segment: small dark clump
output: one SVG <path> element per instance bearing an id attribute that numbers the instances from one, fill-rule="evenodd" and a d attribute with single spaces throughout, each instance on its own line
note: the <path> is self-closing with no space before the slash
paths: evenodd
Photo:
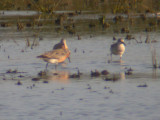
<path id="1" fill-rule="evenodd" d="M 48 81 L 43 81 L 43 83 L 48 83 Z"/>
<path id="2" fill-rule="evenodd" d="M 124 73 L 126 74 L 124 75 L 132 75 L 133 74 L 132 71 L 128 71 Z"/>
<path id="3" fill-rule="evenodd" d="M 41 79 L 39 78 L 32 78 L 32 81 L 39 81 Z"/>
<path id="4" fill-rule="evenodd" d="M 114 82 L 120 79 L 118 76 L 114 75 L 113 76 L 104 78 L 105 81 L 113 81 Z"/>
<path id="5" fill-rule="evenodd" d="M 146 84 L 142 85 L 138 85 L 137 87 L 148 87 L 148 85 Z"/>
<path id="6" fill-rule="evenodd" d="M 125 73 L 125 75 L 132 75 L 133 73 L 133 69 L 131 67 L 128 69 L 127 70 Z"/>
<path id="7" fill-rule="evenodd" d="M 94 71 L 96 72 L 91 71 L 91 77 L 98 77 L 102 74 L 97 70 Z"/>
<path id="8" fill-rule="evenodd" d="M 40 76 L 41 76 L 41 77 L 46 75 L 46 72 L 45 71 L 41 71 L 37 74 Z"/>
<path id="9" fill-rule="evenodd" d="M 106 70 L 104 70 L 100 73 L 103 75 L 108 75 L 110 73 Z"/>
<path id="10" fill-rule="evenodd" d="M 18 73 L 18 71 L 16 70 L 12 70 L 10 69 L 5 72 L 7 73 Z"/>
<path id="11" fill-rule="evenodd" d="M 19 81 L 15 84 L 17 85 L 21 85 L 23 84 Z"/>
<path id="12" fill-rule="evenodd" d="M 73 75 L 69 75 L 69 78 L 80 78 L 80 75 L 76 74 L 71 74 Z"/>
<path id="13" fill-rule="evenodd" d="M 78 68 L 77 67 L 78 71 L 77 69 L 77 74 L 75 73 L 71 75 L 69 75 L 69 78 L 80 78 L 80 76 L 82 73 L 81 74 Z"/>
<path id="14" fill-rule="evenodd" d="M 26 76 L 21 75 L 17 76 L 20 78 L 24 77 Z"/>

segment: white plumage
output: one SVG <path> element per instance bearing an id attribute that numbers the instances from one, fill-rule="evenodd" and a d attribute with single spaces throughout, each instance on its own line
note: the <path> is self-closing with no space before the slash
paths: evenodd
<path id="1" fill-rule="evenodd" d="M 112 58 L 112 54 L 117 55 L 121 56 L 120 57 L 120 61 L 122 58 L 122 56 L 125 51 L 125 45 L 124 40 L 120 38 L 116 43 L 112 44 L 110 49 L 111 53 L 111 60 Z"/>

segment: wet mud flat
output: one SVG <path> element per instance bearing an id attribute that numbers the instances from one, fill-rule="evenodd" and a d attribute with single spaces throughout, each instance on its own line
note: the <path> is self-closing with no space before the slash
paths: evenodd
<path id="1" fill-rule="evenodd" d="M 147 19 L 143 25 L 136 24 L 132 25 L 126 22 L 126 20 L 122 20 L 120 24 L 113 22 L 112 19 L 106 20 L 106 22 L 110 23 L 110 27 L 104 29 L 102 25 L 98 22 L 101 15 L 95 19 L 86 19 L 79 20 L 78 16 L 73 16 L 75 19 L 75 33 L 65 29 L 67 23 L 65 20 L 63 25 L 59 25 L 55 24 L 56 18 L 45 21 L 41 20 L 42 26 L 40 26 L 36 23 L 34 27 L 29 27 L 25 26 L 22 30 L 17 29 L 17 19 L 10 17 L 13 19 L 3 18 L 3 24 L 6 19 L 14 21 L 10 26 L 0 27 L 0 53 L 1 57 L 0 70 L 0 117 L 7 120 L 36 119 L 36 120 L 43 119 L 93 119 L 118 119 L 122 120 L 135 119 L 147 120 L 154 119 L 156 120 L 160 118 L 159 113 L 159 106 L 160 102 L 159 90 L 160 78 L 159 74 L 160 72 L 159 67 L 154 68 L 152 64 L 152 50 L 156 48 L 156 55 L 157 65 L 159 65 L 159 44 L 159 26 L 155 27 L 152 26 L 152 31 L 145 31 L 149 26 L 151 19 Z M 67 44 L 71 52 L 71 64 L 66 59 L 65 63 L 60 64 L 55 71 L 54 64 L 49 64 L 48 69 L 45 70 L 46 63 L 35 57 L 46 51 L 52 50 L 54 44 L 58 43 L 63 38 L 67 39 Z M 119 38 L 125 38 L 126 50 L 122 58 L 122 62 L 119 62 L 119 56 L 113 56 L 113 61 L 110 63 L 110 45 L 115 42 L 112 37 Z M 33 18 L 38 19 L 34 16 L 25 17 L 20 17 L 19 21 L 24 25 Z M 129 33 L 126 31 L 121 31 L 127 24 L 129 27 Z M 140 18 L 134 21 L 136 23 L 144 21 Z M 130 39 L 126 35 L 134 37 L 136 39 Z M 83 14 L 79 16 L 87 16 Z"/>

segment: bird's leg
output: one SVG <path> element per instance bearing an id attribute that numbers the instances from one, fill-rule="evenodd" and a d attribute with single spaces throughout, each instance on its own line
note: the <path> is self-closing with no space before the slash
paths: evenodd
<path id="1" fill-rule="evenodd" d="M 48 63 L 47 61 L 46 68 L 47 70 L 48 64 Z"/>
<path id="2" fill-rule="evenodd" d="M 55 70 L 57 70 L 57 66 L 58 64 L 56 62 L 55 66 Z"/>
<path id="3" fill-rule="evenodd" d="M 122 55 L 120 55 L 120 64 L 122 61 Z"/>
<path id="4" fill-rule="evenodd" d="M 112 62 L 112 52 L 110 55 L 111 58 L 110 58 Z"/>
<path id="5" fill-rule="evenodd" d="M 70 57 L 68 57 L 68 60 L 70 64 L 71 62 Z"/>
<path id="6" fill-rule="evenodd" d="M 108 63 L 111 63 L 112 61 L 112 54 L 111 52 L 110 57 L 108 61 Z"/>

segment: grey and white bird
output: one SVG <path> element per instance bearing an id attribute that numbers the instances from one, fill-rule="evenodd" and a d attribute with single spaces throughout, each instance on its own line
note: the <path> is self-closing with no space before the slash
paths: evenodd
<path id="1" fill-rule="evenodd" d="M 126 44 L 125 44 L 123 39 L 122 38 L 118 39 L 118 41 L 116 43 L 112 44 L 110 49 L 111 53 L 110 56 L 111 54 L 111 61 L 112 59 L 112 54 L 117 55 L 121 56 L 120 57 L 120 61 L 122 58 L 122 56 L 125 51 L 125 48 Z"/>

